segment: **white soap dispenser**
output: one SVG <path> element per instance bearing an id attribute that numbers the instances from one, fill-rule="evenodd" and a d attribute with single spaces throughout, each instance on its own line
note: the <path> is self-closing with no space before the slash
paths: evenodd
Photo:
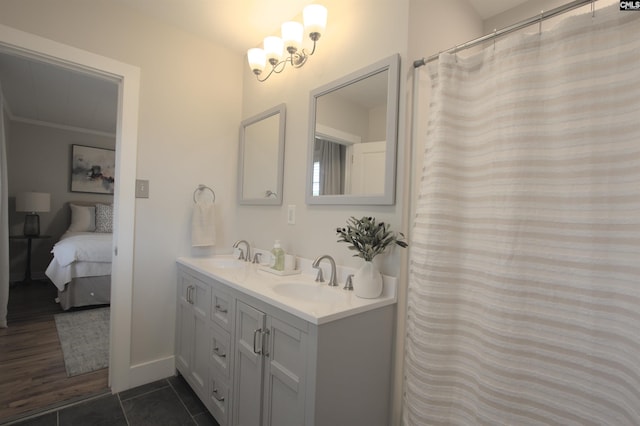
<path id="1" fill-rule="evenodd" d="M 281 247 L 280 240 L 275 240 L 274 246 L 271 251 L 272 257 L 272 263 L 271 268 L 277 271 L 284 271 L 284 262 L 285 252 Z"/>

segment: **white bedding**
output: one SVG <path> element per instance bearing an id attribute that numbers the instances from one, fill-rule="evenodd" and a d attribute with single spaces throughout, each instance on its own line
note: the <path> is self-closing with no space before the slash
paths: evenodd
<path id="1" fill-rule="evenodd" d="M 112 240 L 112 234 L 108 233 L 80 232 L 66 232 L 54 246 L 52 252 L 55 258 L 61 266 L 66 266 L 76 261 L 105 262 L 111 262 L 112 258 L 111 252 Z"/>
<path id="2" fill-rule="evenodd" d="M 66 232 L 54 246 L 52 250 L 54 257 L 44 273 L 49 277 L 59 290 L 63 291 L 66 283 L 70 282 L 72 278 L 105 275 L 111 275 L 111 262 L 112 234 L 108 233 L 80 232 Z"/>

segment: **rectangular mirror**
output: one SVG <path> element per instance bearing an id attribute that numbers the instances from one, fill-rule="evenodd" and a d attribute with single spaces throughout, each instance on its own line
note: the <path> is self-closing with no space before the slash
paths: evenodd
<path id="1" fill-rule="evenodd" d="M 240 129 L 239 161 L 238 170 L 238 199 L 240 204 L 251 205 L 282 205 L 282 197 L 284 162 L 285 130 L 285 121 L 286 111 L 285 104 L 281 104 L 261 113 L 242 121 Z"/>
<path id="2" fill-rule="evenodd" d="M 392 205 L 395 201 L 395 188 L 400 60 L 399 55 L 394 55 L 312 91 L 310 98 L 310 115 L 306 202 L 312 204 Z"/>

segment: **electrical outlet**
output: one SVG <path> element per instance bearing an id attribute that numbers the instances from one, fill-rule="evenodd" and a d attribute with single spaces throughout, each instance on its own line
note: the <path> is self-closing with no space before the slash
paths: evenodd
<path id="1" fill-rule="evenodd" d="M 293 225 L 295 224 L 295 220 L 296 206 L 294 205 L 288 205 L 288 217 L 287 215 L 288 220 L 288 224 Z"/>
<path id="2" fill-rule="evenodd" d="M 149 198 L 149 181 L 147 180 L 136 180 L 136 184 L 135 197 L 138 198 Z"/>

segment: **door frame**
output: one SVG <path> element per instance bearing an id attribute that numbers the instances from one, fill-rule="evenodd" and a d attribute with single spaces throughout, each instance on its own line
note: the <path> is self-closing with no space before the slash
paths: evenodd
<path id="1" fill-rule="evenodd" d="M 131 65 L 0 24 L 0 49 L 68 67 L 115 81 L 119 86 L 117 127 L 116 132 L 116 181 L 124 184 L 116 185 L 114 196 L 114 226 L 111 298 L 109 373 L 109 385 L 114 393 L 130 388 L 132 295 L 135 219 L 135 188 L 137 153 L 138 115 L 140 84 L 140 68 Z"/>

